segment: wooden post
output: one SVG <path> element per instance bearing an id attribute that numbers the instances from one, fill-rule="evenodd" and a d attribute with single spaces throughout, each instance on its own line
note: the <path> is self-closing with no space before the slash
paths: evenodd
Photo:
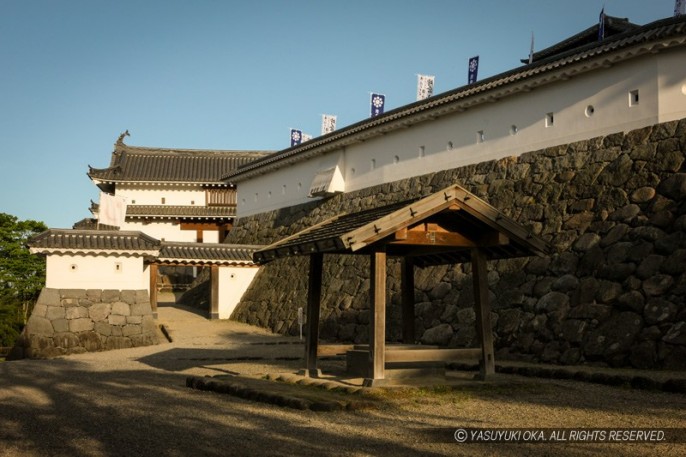
<path id="1" fill-rule="evenodd" d="M 371 256 L 370 279 L 370 329 L 369 360 L 368 377 L 364 381 L 364 386 L 370 387 L 377 384 L 385 378 L 385 329 L 386 279 L 386 251 L 375 251 Z"/>
<path id="2" fill-rule="evenodd" d="M 402 294 L 401 298 L 402 304 L 402 332 L 404 344 L 415 344 L 415 333 L 414 292 L 414 260 L 410 257 L 404 257 L 402 263 L 402 269 L 401 282 Z"/>
<path id="3" fill-rule="evenodd" d="M 149 267 L 150 279 L 150 288 L 149 292 L 151 309 L 154 317 L 156 320 L 158 317 L 158 310 L 157 303 L 158 299 L 157 288 L 158 264 L 152 262 Z"/>
<path id="4" fill-rule="evenodd" d="M 323 267 L 323 254 L 319 253 L 310 255 L 310 263 L 308 285 L 307 308 L 307 328 L 305 350 L 305 371 L 304 375 L 310 377 L 318 377 L 320 373 L 317 367 L 317 360 L 321 294 Z"/>
<path id="5" fill-rule="evenodd" d="M 483 381 L 486 377 L 495 373 L 495 369 L 493 343 L 493 337 L 491 325 L 489 295 L 487 280 L 487 271 L 485 254 L 480 249 L 476 248 L 471 250 L 471 255 L 473 282 L 475 301 L 476 327 L 477 335 L 480 341 L 481 345 L 480 377 Z"/>
<path id="6" fill-rule="evenodd" d="M 210 268 L 211 272 L 210 281 L 211 285 L 210 304 L 210 319 L 219 319 L 219 265 L 213 263 Z"/>

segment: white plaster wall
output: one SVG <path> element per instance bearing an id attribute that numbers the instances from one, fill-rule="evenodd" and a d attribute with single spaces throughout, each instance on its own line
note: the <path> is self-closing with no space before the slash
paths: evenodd
<path id="1" fill-rule="evenodd" d="M 159 240 L 186 242 L 196 242 L 196 230 L 181 230 L 179 223 L 163 222 L 154 222 L 145 224 L 141 222 L 132 221 L 134 222 L 125 222 L 121 228 L 121 230 L 125 230 L 140 231 L 150 236 Z M 209 232 L 205 232 L 204 235 L 208 233 Z"/>
<path id="2" fill-rule="evenodd" d="M 249 286 L 259 269 L 258 267 L 250 267 L 246 266 L 242 267 L 234 266 L 219 266 L 219 281 L 218 288 L 219 292 L 218 301 L 218 313 L 220 319 L 229 319 L 240 299 Z"/>
<path id="3" fill-rule="evenodd" d="M 149 290 L 149 280 L 148 269 L 144 268 L 143 257 L 138 257 L 79 255 L 54 255 L 47 255 L 46 287 L 58 289 L 84 289 Z"/>
<path id="4" fill-rule="evenodd" d="M 519 155 L 525 152 L 637 128 L 686 117 L 686 48 L 658 54 L 650 54 L 634 60 L 598 70 L 564 81 L 559 81 L 523 94 L 518 94 L 487 104 L 389 133 L 310 160 L 292 165 L 240 182 L 238 186 L 238 217 L 259 213 L 311 201 L 307 196 L 309 186 L 317 172 L 329 163 L 339 163 L 344 173 L 346 191 L 352 191 L 383 183 L 480 162 Z M 639 104 L 630 104 L 630 92 L 638 90 Z M 547 113 L 553 113 L 553 126 L 547 125 Z M 485 133 L 483 142 L 478 141 L 478 131 Z M 589 106 L 593 106 L 593 115 L 586 114 Z"/>
<path id="5" fill-rule="evenodd" d="M 184 206 L 205 206 L 206 202 L 206 191 L 199 186 L 186 185 L 182 186 L 166 185 L 135 185 L 122 183 L 116 185 L 116 195 L 128 198 L 128 204 L 143 205 L 161 205 Z M 164 197 L 164 203 L 161 202 Z"/>

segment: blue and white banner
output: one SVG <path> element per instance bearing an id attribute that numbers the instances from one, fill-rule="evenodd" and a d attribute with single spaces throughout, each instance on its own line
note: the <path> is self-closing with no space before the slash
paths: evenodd
<path id="1" fill-rule="evenodd" d="M 475 83 L 477 81 L 478 73 L 479 60 L 479 56 L 475 56 L 469 59 L 468 70 L 468 84 Z"/>
<path id="2" fill-rule="evenodd" d="M 686 0 L 675 0 L 674 15 L 676 17 L 683 15 L 686 15 Z"/>
<path id="3" fill-rule="evenodd" d="M 374 93 L 372 92 L 370 101 L 371 109 L 371 117 L 380 115 L 384 113 L 385 101 L 385 95 Z"/>
<path id="4" fill-rule="evenodd" d="M 417 101 L 422 100 L 433 96 L 435 76 L 424 75 L 418 74 L 417 97 Z"/>
<path id="5" fill-rule="evenodd" d="M 332 132 L 336 130 L 336 124 L 337 116 L 333 115 L 323 114 L 322 117 L 322 122 L 321 135 L 325 135 Z"/>
<path id="6" fill-rule="evenodd" d="M 294 129 L 290 129 L 290 143 L 291 147 L 301 144 L 302 140 L 302 131 L 300 130 Z"/>
<path id="7" fill-rule="evenodd" d="M 605 19 L 604 6 L 600 13 L 599 17 L 598 36 L 598 41 L 602 41 L 605 37 Z"/>

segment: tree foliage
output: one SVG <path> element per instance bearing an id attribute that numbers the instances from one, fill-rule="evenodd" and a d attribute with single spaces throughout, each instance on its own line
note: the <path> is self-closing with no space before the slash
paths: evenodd
<path id="1" fill-rule="evenodd" d="M 47 230 L 44 223 L 31 220 L 21 221 L 14 216 L 0 212 L 0 346 L 11 346 L 18 335 L 27 317 L 31 307 L 37 298 L 45 282 L 45 260 L 30 253 L 27 244 L 30 237 Z"/>

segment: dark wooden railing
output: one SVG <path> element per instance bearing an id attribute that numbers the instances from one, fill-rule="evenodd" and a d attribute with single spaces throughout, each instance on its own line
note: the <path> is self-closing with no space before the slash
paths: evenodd
<path id="1" fill-rule="evenodd" d="M 206 189 L 206 198 L 207 206 L 235 206 L 237 203 L 237 197 L 235 189 Z"/>

